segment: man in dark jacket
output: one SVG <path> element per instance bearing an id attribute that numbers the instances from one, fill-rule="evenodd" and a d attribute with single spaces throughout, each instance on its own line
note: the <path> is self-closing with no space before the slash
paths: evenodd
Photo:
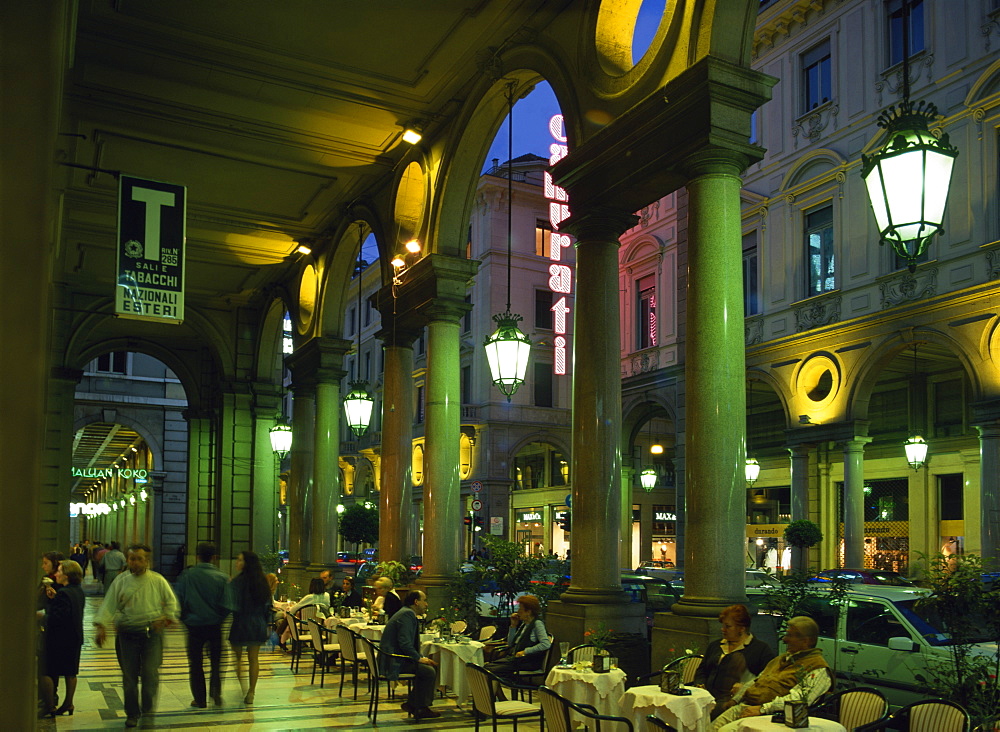
<path id="1" fill-rule="evenodd" d="M 400 673 L 411 673 L 415 675 L 407 700 L 400 707 L 418 719 L 435 718 L 440 717 L 440 713 L 430 708 L 433 701 L 437 674 L 435 668 L 436 662 L 420 655 L 420 623 L 417 615 L 427 613 L 427 596 L 421 591 L 410 591 L 403 601 L 403 607 L 391 616 L 383 632 L 381 642 L 380 666 L 389 678 L 398 678 Z"/>
<path id="2" fill-rule="evenodd" d="M 222 624 L 229 612 L 224 601 L 228 577 L 212 563 L 216 554 L 216 546 L 203 541 L 197 547 L 198 564 L 185 571 L 181 576 L 175 588 L 180 607 L 180 619 L 187 626 L 188 632 L 187 652 L 190 678 L 189 682 L 193 697 L 191 707 L 203 708 L 207 706 L 205 679 L 203 665 L 203 648 L 207 643 L 209 650 L 210 674 L 209 693 L 217 707 L 221 705 L 221 676 Z"/>

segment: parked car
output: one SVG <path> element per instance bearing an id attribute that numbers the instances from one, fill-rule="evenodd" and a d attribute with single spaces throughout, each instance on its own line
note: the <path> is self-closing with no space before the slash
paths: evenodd
<path id="1" fill-rule="evenodd" d="M 778 581 L 775 576 L 759 569 L 747 569 L 745 575 L 745 587 L 752 587 L 769 586 L 774 584 Z M 684 581 L 684 575 L 683 570 L 648 570 L 640 573 L 649 575 L 667 581 L 676 589 L 683 591 Z"/>
<path id="2" fill-rule="evenodd" d="M 882 585 L 906 587 L 912 587 L 916 586 L 914 582 L 893 571 L 870 569 L 855 569 L 840 568 L 819 571 L 810 581 L 819 582 L 830 582 L 836 579 L 848 582 L 852 584 L 877 585 Z"/>
<path id="3" fill-rule="evenodd" d="M 928 666 L 948 662 L 951 656 L 950 637 L 941 631 L 933 617 L 917 605 L 918 600 L 930 592 L 917 588 L 851 584 L 841 604 L 836 601 L 837 595 L 821 587 L 816 588 L 818 595 L 807 614 L 819 623 L 820 631 L 818 646 L 837 677 L 838 686 L 873 686 L 883 692 L 894 709 L 927 696 L 927 691 L 917 679 L 917 675 L 926 675 Z M 766 589 L 752 588 L 747 590 L 752 618 L 752 633 L 780 651 L 776 630 L 780 616 L 771 609 Z M 998 648 L 985 639 L 972 647 L 973 654 L 996 658 Z"/>
<path id="4" fill-rule="evenodd" d="M 628 594 L 631 602 L 644 602 L 646 607 L 647 633 L 651 632 L 655 613 L 669 611 L 672 605 L 680 600 L 682 593 L 669 582 L 652 576 L 632 573 L 622 573 L 621 578 L 622 589 Z"/>

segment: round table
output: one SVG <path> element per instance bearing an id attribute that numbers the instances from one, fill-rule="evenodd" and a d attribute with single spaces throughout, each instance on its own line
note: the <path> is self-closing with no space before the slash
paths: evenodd
<path id="1" fill-rule="evenodd" d="M 466 663 L 470 662 L 481 666 L 484 664 L 483 643 L 476 641 L 471 641 L 456 643 L 437 640 L 425 639 L 426 634 L 421 635 L 421 654 L 438 662 L 438 685 L 448 687 L 453 691 L 459 704 L 468 699 L 471 694 L 467 679 Z"/>
<path id="2" fill-rule="evenodd" d="M 634 687 L 626 691 L 619 702 L 620 715 L 631 720 L 635 730 L 646 729 L 646 716 L 651 714 L 682 732 L 706 732 L 710 724 L 710 713 L 716 704 L 710 692 L 702 688 L 687 687 L 691 695 L 677 695 L 664 692 L 656 685 Z"/>
<path id="3" fill-rule="evenodd" d="M 790 728 L 781 722 L 772 722 L 772 715 L 765 715 L 761 716 L 739 719 L 724 728 L 728 731 L 739 732 L 787 732 Z M 816 717 L 810 717 L 808 727 L 796 728 L 798 732 L 846 732 L 846 728 L 836 722 Z"/>
<path id="4" fill-rule="evenodd" d="M 618 703 L 625 691 L 624 686 L 626 675 L 620 668 L 614 668 L 607 672 L 600 673 L 592 671 L 589 667 L 579 671 L 574 668 L 561 668 L 557 666 L 550 669 L 544 684 L 557 693 L 573 702 L 587 704 L 595 707 L 600 715 L 621 716 Z"/>

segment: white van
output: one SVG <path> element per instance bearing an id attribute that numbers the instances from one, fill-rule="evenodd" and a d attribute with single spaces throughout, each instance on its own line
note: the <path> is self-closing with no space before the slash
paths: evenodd
<path id="1" fill-rule="evenodd" d="M 926 697 L 928 693 L 916 679 L 916 675 L 927 675 L 928 662 L 950 660 L 950 637 L 935 626 L 934 619 L 915 607 L 917 600 L 930 592 L 917 588 L 865 585 L 851 585 L 844 597 L 844 604 L 837 608 L 827 590 L 820 590 L 808 613 L 820 626 L 819 646 L 838 679 L 838 687 L 871 686 L 882 691 L 894 709 Z M 767 594 L 760 589 L 748 588 L 748 607 L 753 617 L 752 632 L 778 651 L 782 651 L 776 632 L 780 618 L 768 610 Z M 973 653 L 997 657 L 997 643 L 981 642 L 973 646 Z"/>

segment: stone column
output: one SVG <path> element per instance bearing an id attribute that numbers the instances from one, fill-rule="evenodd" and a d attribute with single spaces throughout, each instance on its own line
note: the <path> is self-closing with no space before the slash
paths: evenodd
<path id="1" fill-rule="evenodd" d="M 808 496 L 808 473 L 810 446 L 805 444 L 801 444 L 788 447 L 790 456 L 791 500 L 791 517 L 792 521 L 809 519 Z M 805 550 L 793 548 L 791 569 L 793 574 L 805 571 L 808 563 Z"/>
<path id="2" fill-rule="evenodd" d="M 864 477 L 863 455 L 864 447 L 872 439 L 867 437 L 856 437 L 843 443 L 844 459 L 844 494 L 843 498 L 844 514 L 844 567 L 859 568 L 863 567 L 863 554 L 865 530 L 864 523 L 864 495 L 863 491 Z"/>
<path id="3" fill-rule="evenodd" d="M 745 358 L 740 204 L 740 173 L 747 163 L 745 156 L 725 150 L 708 149 L 689 158 L 688 264 L 685 379 L 686 385 L 685 471 L 687 504 L 684 598 L 674 607 L 675 614 L 714 618 L 723 607 L 745 600 L 744 560 L 745 546 Z"/>
<path id="4" fill-rule="evenodd" d="M 413 397 L 413 343 L 419 331 L 408 329 L 400 329 L 391 312 L 381 314 L 385 326 L 378 336 L 384 343 L 384 365 L 382 411 L 381 469 L 379 503 L 380 513 L 379 536 L 380 556 L 405 562 L 410 555 L 416 553 L 412 528 L 413 501 L 412 490 L 412 466 L 414 402 Z"/>
<path id="5" fill-rule="evenodd" d="M 70 545 L 68 507 L 71 500 L 78 500 L 79 496 L 71 496 L 72 480 L 71 475 L 74 434 L 74 412 L 75 390 L 82 376 L 82 370 L 63 367 L 53 367 L 48 378 L 47 409 L 43 471 L 43 481 L 38 492 L 37 502 L 40 510 L 38 553 L 66 547 Z"/>
<path id="6" fill-rule="evenodd" d="M 251 523 L 252 547 L 258 551 L 268 547 L 274 552 L 280 547 L 277 532 L 278 484 L 278 473 L 280 462 L 272 450 L 269 432 L 280 416 L 280 386 L 268 384 L 258 384 L 253 405 L 252 420 L 253 441 L 252 510 Z"/>
<path id="7" fill-rule="evenodd" d="M 286 567 L 291 581 L 301 584 L 305 578 L 311 555 L 311 534 L 312 530 L 310 513 L 313 497 L 315 402 L 315 381 L 296 371 L 294 354 L 285 360 L 292 373 L 291 389 L 293 394 L 292 419 L 293 439 L 291 453 L 291 467 L 287 493 L 289 546 L 289 561 Z"/>
<path id="8" fill-rule="evenodd" d="M 432 607 L 445 606 L 444 588 L 458 568 L 462 558 L 462 521 L 460 497 L 459 461 L 461 417 L 460 398 L 460 319 L 468 309 L 464 301 L 443 297 L 435 300 L 423 311 L 428 320 L 425 424 L 425 441 L 423 498 L 424 516 L 424 569 L 420 583 L 427 591 Z"/>
<path id="9" fill-rule="evenodd" d="M 1000 424 L 976 425 L 980 435 L 980 540 L 980 556 L 985 557 L 996 558 L 1000 549 Z M 974 516 L 967 516 L 966 521 L 974 520 Z"/>

